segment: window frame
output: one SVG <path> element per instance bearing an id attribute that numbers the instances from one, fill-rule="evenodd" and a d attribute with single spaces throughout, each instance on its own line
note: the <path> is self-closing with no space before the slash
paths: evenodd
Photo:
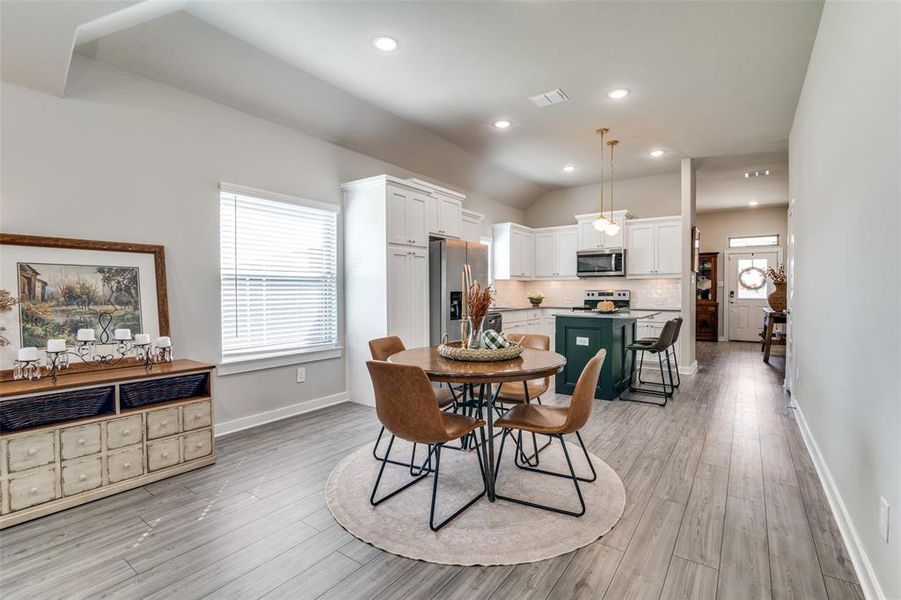
<path id="1" fill-rule="evenodd" d="M 776 234 L 763 234 L 753 235 L 731 236 L 728 237 L 728 249 L 761 248 L 774 248 L 780 246 L 780 237 L 778 233 Z M 753 244 L 733 245 L 733 240 L 747 240 L 760 239 L 763 238 L 774 238 L 774 243 L 770 244 Z"/>
<path id="2" fill-rule="evenodd" d="M 338 358 L 343 357 L 343 258 L 342 254 L 343 240 L 343 227 L 340 204 L 333 204 L 224 182 L 219 184 L 219 193 L 216 199 L 221 203 L 223 194 L 233 194 L 309 208 L 327 211 L 335 213 L 336 221 L 335 257 L 336 261 L 336 339 L 335 344 L 258 353 L 254 354 L 225 356 L 223 345 L 223 303 L 221 279 L 222 260 L 221 217 L 221 205 L 217 236 L 219 252 L 219 287 L 218 292 L 219 326 L 217 375 L 222 376 Z"/>

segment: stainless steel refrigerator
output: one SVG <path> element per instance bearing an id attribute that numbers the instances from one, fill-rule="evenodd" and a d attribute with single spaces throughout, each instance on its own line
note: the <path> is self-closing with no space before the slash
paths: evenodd
<path id="1" fill-rule="evenodd" d="M 430 344 L 439 345 L 444 334 L 451 340 L 459 340 L 462 310 L 462 274 L 464 265 L 469 264 L 471 269 L 473 281 L 477 281 L 484 285 L 488 284 L 488 248 L 480 243 L 441 239 L 431 241 L 429 246 L 430 310 Z M 489 313 L 484 327 L 500 331 L 501 325 L 499 313 Z"/>

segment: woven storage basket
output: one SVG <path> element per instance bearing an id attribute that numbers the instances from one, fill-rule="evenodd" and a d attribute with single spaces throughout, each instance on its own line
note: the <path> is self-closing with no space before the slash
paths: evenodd
<path id="1" fill-rule="evenodd" d="M 523 351 L 523 347 L 517 343 L 511 343 L 508 347 L 496 349 L 482 349 L 462 348 L 462 342 L 446 342 L 438 346 L 437 351 L 442 357 L 453 360 L 475 362 L 493 362 L 511 360 L 521 355 Z"/>
<path id="2" fill-rule="evenodd" d="M 167 378 L 161 378 L 127 384 L 123 384 L 120 388 L 120 403 L 125 407 L 131 408 L 202 395 L 206 394 L 207 373 L 198 374 Z"/>
<path id="3" fill-rule="evenodd" d="M 77 419 L 92 417 L 114 412 L 114 387 L 102 387 L 50 394 L 4 402 L 0 415 L 0 431 L 5 432 L 14 431 Z"/>

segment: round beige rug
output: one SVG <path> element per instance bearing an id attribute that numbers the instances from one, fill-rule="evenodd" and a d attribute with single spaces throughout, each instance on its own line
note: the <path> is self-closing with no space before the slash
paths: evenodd
<path id="1" fill-rule="evenodd" d="M 431 532 L 428 521 L 433 478 L 428 477 L 374 508 L 368 500 L 380 465 L 372 456 L 370 444 L 356 450 L 334 468 L 326 485 L 326 498 L 331 515 L 352 535 L 382 550 L 412 559 L 451 565 L 508 565 L 540 561 L 573 551 L 595 541 L 610 531 L 622 515 L 625 504 L 625 491 L 621 480 L 609 465 L 592 455 L 598 479 L 592 483 L 580 483 L 586 506 L 586 514 L 578 518 L 554 513 L 500 500 L 490 503 L 485 496 L 438 532 Z M 571 510 L 580 509 L 572 481 L 517 469 L 513 463 L 513 444 L 508 440 L 499 474 L 496 493 Z M 440 522 L 478 493 L 482 488 L 476 453 L 445 449 L 442 453 L 435 522 Z M 377 496 L 382 497 L 410 480 L 409 470 L 395 465 L 387 465 Z M 541 467 L 564 473 L 567 466 L 558 441 L 541 452 Z M 578 476 L 590 477 L 590 473 L 579 445 L 567 444 Z M 410 460 L 410 445 L 397 439 L 391 454 L 393 460 Z M 424 447 L 419 446 L 417 456 L 424 457 Z"/>

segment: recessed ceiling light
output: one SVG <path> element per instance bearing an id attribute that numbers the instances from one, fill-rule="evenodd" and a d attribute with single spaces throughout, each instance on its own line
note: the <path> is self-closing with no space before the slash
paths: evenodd
<path id="1" fill-rule="evenodd" d="M 575 170 L 575 166 L 573 165 L 567 165 L 563 167 L 563 170 L 568 173 L 572 172 Z"/>
<path id="2" fill-rule="evenodd" d="M 630 94 L 630 89 L 621 88 L 619 89 L 615 89 L 607 93 L 608 98 L 613 99 L 620 99 L 624 98 Z"/>
<path id="3" fill-rule="evenodd" d="M 754 207 L 759 205 L 759 201 L 750 201 L 748 204 L 749 206 Z"/>
<path id="4" fill-rule="evenodd" d="M 378 49 L 384 52 L 390 52 L 396 50 L 398 46 L 398 41 L 394 38 L 386 36 L 381 36 L 373 39 L 373 45 Z"/>
<path id="5" fill-rule="evenodd" d="M 494 127 L 498 128 L 499 129 L 504 129 L 509 128 L 512 124 L 512 122 L 508 120 L 502 119 L 503 120 L 498 120 L 494 122 Z"/>
<path id="6" fill-rule="evenodd" d="M 666 152 L 662 149 L 654 149 L 650 151 L 649 150 L 649 155 L 653 157 L 659 157 L 663 156 Z"/>

